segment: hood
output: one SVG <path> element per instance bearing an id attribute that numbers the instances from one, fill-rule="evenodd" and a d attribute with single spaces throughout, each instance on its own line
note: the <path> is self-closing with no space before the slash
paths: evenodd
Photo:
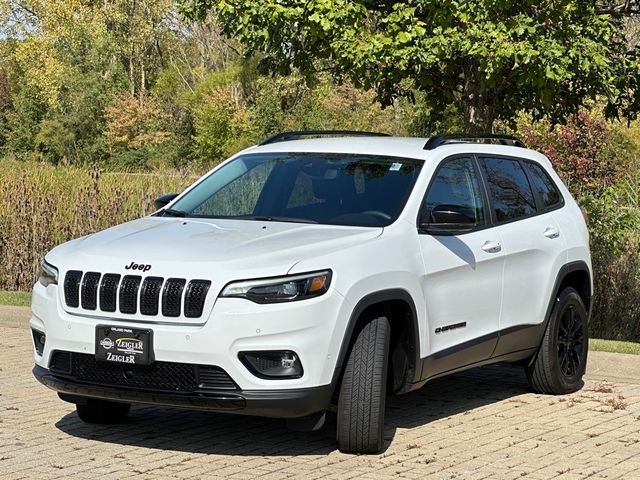
<path id="1" fill-rule="evenodd" d="M 61 303 L 70 314 L 85 314 L 112 319 L 114 314 L 98 309 L 88 311 L 66 305 L 64 281 L 69 270 L 88 272 L 119 274 L 123 282 L 126 275 L 142 277 L 141 282 L 147 277 L 160 277 L 164 279 L 209 280 L 211 284 L 201 317 L 197 318 L 171 317 L 156 316 L 147 320 L 199 324 L 205 323 L 222 288 L 231 281 L 284 275 L 299 261 L 323 255 L 374 239 L 382 233 L 383 228 L 372 228 L 239 220 L 147 217 L 102 231 L 92 235 L 68 242 L 52 250 L 45 258 L 59 269 L 61 287 L 59 293 Z M 134 314 L 124 314 L 120 311 L 116 316 L 124 320 L 147 321 Z M 325 268 L 335 268 L 334 264 Z"/>
<path id="2" fill-rule="evenodd" d="M 48 261 L 63 271 L 70 270 L 109 272 L 124 274 L 140 273 L 124 268 L 132 263 L 151 266 L 144 274 L 163 276 L 182 276 L 208 279 L 213 275 L 223 274 L 233 280 L 286 274 L 295 264 L 301 260 L 330 253 L 352 245 L 374 239 L 382 233 L 383 228 L 373 228 L 240 220 L 145 217 L 64 244 L 51 251 L 47 256 Z"/>

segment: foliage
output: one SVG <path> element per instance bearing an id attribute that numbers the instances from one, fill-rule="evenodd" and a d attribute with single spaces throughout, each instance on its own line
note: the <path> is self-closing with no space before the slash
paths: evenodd
<path id="1" fill-rule="evenodd" d="M 195 179 L 175 172 L 166 171 L 161 175 L 109 173 L 66 166 L 52 166 L 5 160 L 0 163 L 0 182 L 3 186 L 3 194 L 0 199 L 0 290 L 29 290 L 34 280 L 35 268 L 40 258 L 55 245 L 150 213 L 154 210 L 153 201 L 158 195 L 169 192 L 180 192 Z"/>
<path id="2" fill-rule="evenodd" d="M 586 110 L 582 110 L 566 118 L 564 125 L 552 126 L 549 120 L 545 119 L 534 124 L 521 122 L 520 131 L 527 146 L 539 151 L 548 157 L 574 195 L 579 199 L 587 194 L 599 195 L 615 182 L 620 172 L 619 163 L 624 160 L 621 156 L 623 140 L 615 129 L 608 125 L 604 118 L 599 115 L 590 113 Z"/>
<path id="3" fill-rule="evenodd" d="M 638 76 L 635 52 L 627 50 L 621 18 L 602 11 L 595 1 L 567 0 L 551 2 L 505 0 L 376 2 L 277 0 L 179 0 L 180 12 L 191 20 L 204 19 L 209 9 L 214 9 L 223 32 L 245 45 L 247 55 L 262 55 L 262 68 L 287 75 L 295 68 L 311 78 L 320 69 L 331 69 L 336 76 L 349 78 L 360 89 L 374 88 L 382 104 L 389 105 L 398 97 L 413 97 L 415 91 L 422 92 L 432 115 L 442 119 L 448 108 L 455 107 L 464 119 L 467 131 L 489 131 L 495 119 L 512 120 L 520 110 L 529 111 L 537 120 L 547 115 L 553 123 L 561 122 L 567 114 L 576 113 L 586 100 L 604 96 L 608 116 L 625 115 L 632 118 L 640 108 L 636 95 Z"/>
<path id="4" fill-rule="evenodd" d="M 165 128 L 169 120 L 167 113 L 163 111 L 158 102 L 152 97 L 146 97 L 135 98 L 127 95 L 115 98 L 105 110 L 106 126 L 104 134 L 112 151 L 133 150 L 143 147 L 151 147 L 156 146 L 168 140 L 172 136 Z"/>

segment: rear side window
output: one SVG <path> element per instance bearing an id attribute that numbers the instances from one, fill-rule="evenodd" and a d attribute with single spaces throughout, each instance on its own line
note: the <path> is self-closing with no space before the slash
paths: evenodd
<path id="1" fill-rule="evenodd" d="M 502 158 L 485 158 L 479 159 L 487 179 L 497 220 L 501 222 L 513 220 L 535 214 L 536 210 L 535 198 L 527 177 L 519 161 Z"/>
<path id="2" fill-rule="evenodd" d="M 544 169 L 540 165 L 529 162 L 525 162 L 525 165 L 530 175 L 534 187 L 538 193 L 545 209 L 549 209 L 557 206 L 563 204 L 563 199 L 558 189 L 553 181 Z"/>

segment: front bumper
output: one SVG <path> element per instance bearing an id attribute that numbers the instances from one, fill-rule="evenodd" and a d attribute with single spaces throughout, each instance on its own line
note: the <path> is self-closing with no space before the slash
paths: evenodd
<path id="1" fill-rule="evenodd" d="M 61 398 L 68 401 L 81 400 L 88 397 L 121 402 L 147 404 L 250 415 L 281 418 L 298 418 L 324 410 L 329 406 L 333 392 L 331 385 L 310 388 L 271 390 L 208 391 L 204 392 L 172 393 L 152 391 L 127 387 L 115 387 L 83 383 L 76 380 L 59 376 L 36 364 L 32 371 L 36 379 L 44 385 L 59 393 Z"/>
<path id="2" fill-rule="evenodd" d="M 320 297 L 299 302 L 267 305 L 259 305 L 244 299 L 219 298 L 204 325 L 167 324 L 142 316 L 125 320 L 115 313 L 109 318 L 89 311 L 82 315 L 69 313 L 62 308 L 57 287 L 53 284 L 45 288 L 37 282 L 33 291 L 31 328 L 46 335 L 46 343 L 40 352 L 36 351 L 34 357 L 35 363 L 45 369 L 50 369 L 52 356 L 57 350 L 91 355 L 95 353 L 96 326 L 100 324 L 113 326 L 148 329 L 153 330 L 153 354 L 156 361 L 205 365 L 215 365 L 223 369 L 243 391 L 299 389 L 313 388 L 329 384 L 333 381 L 339 351 L 341 347 L 345 323 L 340 321 L 343 311 L 349 310 L 349 306 L 337 291 L 332 290 Z M 305 371 L 299 378 L 268 379 L 254 375 L 241 361 L 241 353 L 255 351 L 292 351 L 297 355 Z"/>

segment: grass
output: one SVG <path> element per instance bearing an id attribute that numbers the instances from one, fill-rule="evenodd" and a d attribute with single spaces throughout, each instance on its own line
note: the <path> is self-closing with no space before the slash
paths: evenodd
<path id="1" fill-rule="evenodd" d="M 589 339 L 589 350 L 616 353 L 620 353 L 640 355 L 640 343 L 598 339 Z"/>
<path id="2" fill-rule="evenodd" d="M 0 292 L 0 305 L 21 306 L 30 306 L 31 302 L 31 294 L 32 293 L 28 292 L 1 291 Z"/>

